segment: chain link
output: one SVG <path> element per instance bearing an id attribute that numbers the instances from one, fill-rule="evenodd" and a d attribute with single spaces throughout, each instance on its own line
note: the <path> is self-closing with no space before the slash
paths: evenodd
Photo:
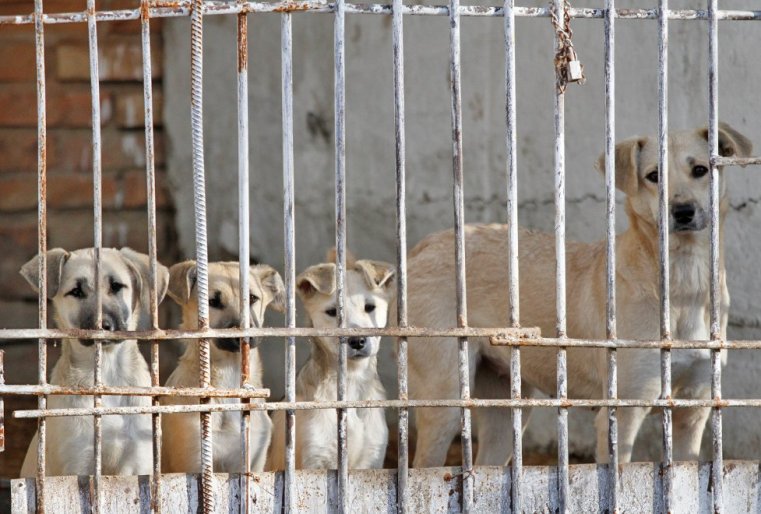
<path id="1" fill-rule="evenodd" d="M 550 17 L 551 22 L 556 33 L 558 43 L 554 61 L 556 71 L 557 87 L 560 93 L 564 93 L 569 82 L 577 82 L 580 84 L 584 84 L 586 80 L 583 69 L 583 65 L 578 62 L 578 58 L 572 42 L 573 32 L 570 25 L 571 19 L 570 13 L 571 5 L 569 0 L 563 0 L 563 22 L 561 24 L 558 14 L 555 9 L 555 3 L 551 1 L 549 5 Z M 569 70 L 572 62 L 577 62 L 580 69 L 580 78 L 574 80 L 569 74 Z"/>

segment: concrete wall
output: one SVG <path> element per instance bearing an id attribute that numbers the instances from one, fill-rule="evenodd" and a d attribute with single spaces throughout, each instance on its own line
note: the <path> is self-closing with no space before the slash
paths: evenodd
<path id="1" fill-rule="evenodd" d="M 356 255 L 393 261 L 395 255 L 393 105 L 390 16 L 348 16 L 346 25 L 348 245 Z M 406 17 L 405 26 L 408 206 L 409 244 L 414 245 L 423 235 L 452 225 L 448 23 L 446 17 Z M 294 14 L 294 97 L 297 269 L 322 260 L 334 237 L 332 16 Z M 504 41 L 502 19 L 462 19 L 462 74 L 466 219 L 470 222 L 505 220 Z M 276 14 L 249 17 L 251 158 L 251 244 L 256 258 L 283 268 L 280 83 L 280 20 Z M 551 231 L 553 216 L 553 96 L 552 33 L 548 19 L 518 19 L 517 26 L 518 145 L 520 224 Z M 211 258 L 221 258 L 237 253 L 235 19 L 210 15 L 205 21 L 205 139 Z M 577 19 L 574 23 L 574 42 L 589 79 L 584 87 L 570 86 L 567 98 L 567 229 L 569 238 L 591 241 L 604 237 L 604 183 L 592 165 L 604 147 L 603 22 Z M 761 243 L 754 235 L 761 217 L 758 207 L 760 179 L 754 169 L 728 169 L 732 207 L 726 233 L 727 263 L 732 300 L 730 336 L 758 339 L 760 317 L 753 300 L 761 282 L 756 262 Z M 189 107 L 189 20 L 168 22 L 165 32 L 166 122 L 169 138 L 169 162 L 181 246 L 187 257 L 194 254 Z M 617 138 L 653 133 L 657 125 L 657 22 L 620 20 L 617 24 Z M 761 148 L 758 48 L 761 37 L 757 23 L 720 23 L 720 117 L 748 135 Z M 707 117 L 707 23 L 691 21 L 670 23 L 670 126 L 677 129 L 706 124 Z M 726 457 L 761 457 L 761 413 L 727 409 L 724 428 Z M 754 352 L 732 352 L 723 378 L 726 397 L 758 397 L 755 379 L 761 360 Z M 582 412 L 571 414 L 572 451 L 583 458 L 592 454 L 592 414 Z M 549 450 L 555 441 L 552 411 L 537 414 L 525 437 L 528 448 Z M 277 397 L 282 392 L 282 342 L 266 344 L 267 384 Z M 385 355 L 383 371 L 391 395 L 396 378 L 392 359 Z M 639 456 L 657 456 L 660 437 L 653 432 L 652 447 L 638 449 Z M 705 8 L 704 1 L 672 1 L 672 8 Z M 752 0 L 737 1 L 727 7 L 753 9 Z M 625 7 L 652 7 L 652 2 L 636 0 Z M 525 0 L 520 6 L 546 5 L 545 1 Z M 619 230 L 627 226 L 622 208 L 618 216 Z M 599 6 L 600 1 L 578 2 L 575 7 Z"/>

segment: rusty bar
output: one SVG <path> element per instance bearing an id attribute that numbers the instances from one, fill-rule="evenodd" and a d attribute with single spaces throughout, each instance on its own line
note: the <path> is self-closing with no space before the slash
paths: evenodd
<path id="1" fill-rule="evenodd" d="M 95 316 L 95 328 L 102 329 L 102 289 L 101 285 L 102 271 L 101 255 L 102 243 L 102 160 L 101 137 L 100 100 L 98 56 L 97 23 L 95 17 L 95 0 L 87 0 L 87 18 L 92 114 L 93 185 L 94 235 L 93 255 L 95 303 L 96 307 Z M 102 438 L 102 420 L 99 415 L 95 415 L 93 424 L 94 442 L 93 513 L 98 514 L 101 510 Z M 95 341 L 94 383 L 96 387 L 102 385 L 102 341 Z M 94 408 L 98 408 L 103 404 L 100 395 L 93 395 Z"/>
<path id="2" fill-rule="evenodd" d="M 293 2 L 287 0 L 273 3 L 251 1 L 238 4 L 219 1 L 214 2 L 208 1 L 204 4 L 207 15 L 216 15 L 248 13 L 299 12 L 334 13 L 336 3 L 324 3 L 316 1 Z M 149 11 L 150 17 L 157 18 L 189 16 L 192 10 L 192 0 L 163 2 L 153 1 Z M 138 20 L 141 16 L 140 9 L 103 10 L 96 13 L 96 21 L 103 22 Z M 717 10 L 716 19 L 722 21 L 754 21 L 761 20 L 761 10 Z M 393 8 L 388 4 L 352 4 L 346 4 L 346 14 L 364 14 L 391 15 Z M 489 17 L 497 17 L 505 15 L 502 7 L 474 5 L 475 6 L 460 6 L 460 16 Z M 43 24 L 86 23 L 86 15 L 83 11 L 49 14 L 43 16 Z M 403 7 L 403 15 L 425 15 L 448 16 L 448 7 L 443 5 L 411 5 Z M 642 20 L 654 20 L 658 18 L 658 9 L 632 9 L 625 8 L 615 10 L 616 17 L 623 19 Z M 668 19 L 690 21 L 709 20 L 708 10 L 681 9 L 668 11 Z M 605 17 L 605 8 L 570 8 L 569 13 L 572 18 L 583 19 L 601 19 Z M 0 25 L 26 25 L 35 23 L 34 13 L 25 15 L 0 15 Z M 549 9 L 544 7 L 515 7 L 515 17 L 549 17 Z"/>
<path id="3" fill-rule="evenodd" d="M 468 326 L 467 317 L 466 272 L 464 232 L 464 198 L 462 123 L 460 36 L 459 0 L 449 0 L 449 7 L 451 114 L 452 123 L 453 203 L 454 215 L 456 304 L 457 326 L 464 327 Z M 474 499 L 474 486 L 471 413 L 468 408 L 462 408 L 461 413 L 462 468 L 462 512 L 472 512 Z M 458 340 L 458 368 L 460 399 L 467 400 L 470 396 L 469 351 L 467 338 L 461 336 Z"/>
<path id="4" fill-rule="evenodd" d="M 517 167 L 516 108 L 515 60 L 515 11 L 514 0 L 505 0 L 503 5 L 504 9 L 505 57 L 505 81 L 507 180 L 506 203 L 508 230 L 508 274 L 509 320 L 512 327 L 520 327 L 518 230 Z M 519 407 L 511 410 L 512 424 L 513 457 L 511 463 L 511 499 L 513 512 L 521 512 L 522 506 L 521 492 L 522 474 L 522 411 Z M 510 378 L 512 399 L 521 399 L 520 355 L 520 349 L 514 346 L 511 350 Z"/>
<path id="5" fill-rule="evenodd" d="M 334 31 L 334 62 L 335 170 L 335 190 L 336 288 L 336 306 L 338 327 L 346 327 L 345 310 L 346 234 L 345 145 L 345 0 L 337 0 L 335 6 Z M 337 409 L 338 493 L 338 513 L 348 514 L 350 509 L 348 493 L 349 489 L 348 456 L 348 413 L 346 409 Z M 339 341 L 337 384 L 337 398 L 340 402 L 346 398 L 347 384 L 347 339 L 343 336 Z"/>
<path id="6" fill-rule="evenodd" d="M 17 410 L 13 412 L 13 417 L 19 419 L 46 417 L 55 417 L 105 415 L 131 415 L 161 413 L 197 413 L 228 412 L 248 410 L 266 411 L 295 410 L 308 410 L 382 408 L 394 409 L 405 408 L 595 408 L 701 408 L 761 408 L 761 399 L 654 399 L 650 400 L 638 399 L 595 399 L 524 398 L 520 399 L 472 399 L 384 400 L 332 401 L 316 402 L 307 401 L 297 402 L 237 403 L 227 403 L 118 407 Z"/>
<path id="7" fill-rule="evenodd" d="M 208 261 L 205 182 L 204 169 L 203 102 L 203 0 L 193 0 L 191 16 L 191 119 L 193 158 L 193 176 L 197 285 L 198 311 L 198 328 L 201 332 L 209 328 L 208 281 Z M 200 417 L 201 431 L 201 457 L 203 514 L 211 514 L 215 510 L 213 462 L 212 419 L 210 412 L 203 412 Z M 209 339 L 199 339 L 199 387 L 205 388 L 210 386 L 210 373 L 211 361 Z M 208 405 L 209 398 L 201 398 L 201 404 Z"/>
<path id="8" fill-rule="evenodd" d="M 740 166 L 757 165 L 761 165 L 761 157 L 725 157 L 717 155 L 711 157 L 711 164 L 716 167 L 721 166 Z"/>
<path id="9" fill-rule="evenodd" d="M 554 112 L 555 130 L 555 188 L 555 220 L 554 225 L 555 235 L 556 275 L 556 330 L 558 339 L 562 341 L 567 337 L 566 324 L 566 266 L 565 243 L 565 91 L 561 84 L 561 71 L 555 62 L 556 79 Z M 559 512 L 567 512 L 569 483 L 568 468 L 568 409 L 561 406 L 558 410 L 558 490 Z M 567 356 L 565 346 L 559 346 L 557 352 L 557 398 L 567 399 Z M 565 2 L 561 0 L 553 0 L 558 19 L 562 25 L 565 16 Z M 555 33 L 555 54 L 559 52 L 562 44 L 556 30 Z"/>
<path id="10" fill-rule="evenodd" d="M 238 216 L 239 260 L 240 329 L 250 328 L 250 308 L 249 267 L 250 257 L 249 236 L 250 232 L 249 219 L 249 153 L 248 60 L 248 19 L 245 13 L 237 14 L 237 62 L 238 168 Z M 240 513 L 245 514 L 251 513 L 251 478 L 250 411 L 242 411 L 241 418 L 241 492 Z M 250 349 L 248 339 L 240 338 L 241 373 L 240 382 L 241 389 L 245 389 L 249 380 L 250 368 Z"/>
<path id="11" fill-rule="evenodd" d="M 709 20 L 708 26 L 709 32 L 708 73 L 709 105 L 708 110 L 709 114 L 708 131 L 709 154 L 712 162 L 710 168 L 710 207 L 711 211 L 710 230 L 710 337 L 712 341 L 720 340 L 726 336 L 722 327 L 720 274 L 721 242 L 719 175 L 719 171 L 713 159 L 719 155 L 719 118 L 718 111 L 719 105 L 718 90 L 719 84 L 718 23 L 716 17 L 718 6 L 718 0 L 708 0 Z M 722 427 L 722 409 L 717 407 L 712 410 L 711 416 L 713 457 L 711 478 L 713 510 L 717 514 L 723 512 L 723 450 Z M 712 350 L 711 355 L 711 397 L 715 400 L 721 400 L 721 383 L 722 365 L 721 350 Z"/>
<path id="12" fill-rule="evenodd" d="M 150 21 L 149 0 L 141 0 L 141 44 L 142 54 L 146 159 L 146 185 L 148 229 L 149 287 L 150 326 L 152 330 L 159 330 L 157 283 L 156 203 L 155 159 L 152 76 L 151 59 Z M 157 413 L 152 416 L 152 430 L 153 472 L 151 478 L 151 511 L 157 514 L 161 511 L 160 498 L 161 476 L 161 415 Z M 152 388 L 160 386 L 160 370 L 159 353 L 160 345 L 158 341 L 151 341 L 151 353 L 150 368 Z M 152 406 L 159 406 L 159 398 L 155 395 L 152 399 Z"/>
<path id="13" fill-rule="evenodd" d="M 292 15 L 284 12 L 281 16 L 281 58 L 283 157 L 284 237 L 286 308 L 286 330 L 294 330 L 296 325 L 295 282 L 295 221 L 293 123 L 293 84 L 292 51 Z M 289 408 L 286 412 L 286 431 L 285 438 L 286 444 L 284 484 L 284 504 L 286 513 L 296 512 L 297 502 L 295 491 L 296 460 L 295 455 L 295 411 Z M 292 334 L 286 338 L 285 351 L 285 402 L 296 402 L 296 339 Z"/>
<path id="14" fill-rule="evenodd" d="M 615 215 L 616 211 L 615 197 L 616 193 L 615 150 L 615 0 L 606 0 L 604 34 L 605 56 L 604 69 L 605 91 L 605 162 L 607 239 L 606 245 L 607 302 L 606 307 L 606 338 L 615 342 L 617 337 L 616 314 L 616 255 L 615 251 L 616 231 Z M 616 407 L 608 407 L 608 461 L 610 477 L 609 482 L 609 505 L 612 512 L 618 512 L 618 428 Z M 607 350 L 607 398 L 616 399 L 618 395 L 617 384 L 617 351 L 615 347 Z"/>
<path id="15" fill-rule="evenodd" d="M 248 329 L 231 328 L 198 330 L 119 331 L 107 331 L 72 329 L 0 329 L 0 340 L 5 340 L 9 343 L 19 339 L 56 339 L 65 338 L 113 340 L 133 339 L 142 340 L 167 340 L 182 339 L 260 337 L 349 337 L 357 335 L 373 335 L 395 337 L 476 337 L 499 336 L 521 339 L 540 337 L 539 328 L 481 328 L 477 327 L 445 328 L 411 327 L 402 328 L 398 327 L 335 328 L 291 327 L 282 328 L 274 327 L 253 327 Z"/>
<path id="16" fill-rule="evenodd" d="M 659 0 L 658 14 L 659 52 L 658 58 L 659 110 L 658 136 L 659 142 L 659 175 L 658 185 L 659 203 L 658 226 L 659 240 L 661 339 L 671 340 L 670 303 L 669 285 L 670 269 L 668 223 L 668 189 L 669 179 L 668 154 L 668 0 Z M 673 465 L 672 410 L 667 407 L 662 412 L 663 444 L 663 504 L 666 511 L 670 513 L 673 509 Z M 661 351 L 661 399 L 671 399 L 671 350 L 664 347 Z"/>
<path id="17" fill-rule="evenodd" d="M 37 159 L 38 253 L 39 257 L 38 278 L 38 326 L 42 332 L 47 331 L 47 283 L 45 278 L 47 274 L 47 206 L 46 191 L 47 171 L 46 152 L 47 146 L 46 109 L 46 85 L 43 12 L 43 0 L 35 0 L 33 21 L 35 25 L 35 54 L 37 89 L 37 114 L 38 120 Z M 45 514 L 46 434 L 46 421 L 43 417 L 38 419 L 38 440 L 35 482 L 36 492 L 36 511 L 41 514 Z M 41 386 L 47 384 L 47 347 L 46 340 L 42 334 L 38 340 L 38 382 Z M 47 409 L 47 398 L 41 395 L 38 399 L 38 408 L 43 410 Z"/>
<path id="18" fill-rule="evenodd" d="M 0 395 L 0 452 L 5 452 L 5 433 L 4 410 L 4 404 L 3 399 Z M 4 351 L 0 349 L 0 386 L 4 386 L 5 382 L 4 359 Z"/>
<path id="19" fill-rule="evenodd" d="M 0 385 L 0 394 L 9 395 L 34 395 L 38 396 L 57 395 L 78 395 L 91 396 L 95 395 L 128 396 L 163 396 L 186 397 L 237 398 L 268 398 L 270 389 L 260 389 L 246 388 L 242 390 L 238 389 L 198 388 L 183 388 L 152 386 L 148 387 L 109 386 L 91 387 L 71 387 L 51 385 Z"/>
<path id="20" fill-rule="evenodd" d="M 393 9 L 392 27 L 394 98 L 396 193 L 397 283 L 397 326 L 408 327 L 407 299 L 407 259 L 406 198 L 406 156 L 404 71 L 403 0 L 394 0 Z M 397 512 L 404 514 L 410 512 L 410 503 L 408 483 L 409 479 L 409 410 L 401 407 L 398 412 L 397 465 Z M 403 337 L 397 340 L 398 399 L 403 401 L 408 399 L 408 339 Z"/>

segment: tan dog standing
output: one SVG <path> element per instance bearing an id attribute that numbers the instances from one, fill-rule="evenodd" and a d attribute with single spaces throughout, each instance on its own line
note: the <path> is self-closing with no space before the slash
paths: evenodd
<path id="1" fill-rule="evenodd" d="M 710 309 L 709 284 L 710 213 L 709 196 L 710 182 L 707 129 L 697 129 L 669 134 L 669 205 L 671 328 L 674 340 L 709 340 Z M 616 237 L 617 297 L 617 332 L 621 339 L 659 340 L 658 165 L 658 139 L 645 137 L 626 140 L 616 146 L 616 187 L 625 193 L 629 228 Z M 465 230 L 468 318 L 472 327 L 508 327 L 507 225 L 468 225 Z M 411 326 L 455 327 L 454 240 L 451 230 L 428 236 L 412 250 L 409 262 L 409 322 Z M 568 242 L 566 248 L 567 304 L 567 333 L 571 338 L 606 339 L 606 250 L 605 241 L 593 244 Z M 519 238 L 521 325 L 540 327 L 544 335 L 555 335 L 555 249 L 553 235 L 521 230 Z M 409 342 L 409 395 L 414 398 L 454 398 L 458 397 L 457 342 L 451 339 L 422 339 Z M 460 409 L 419 409 L 415 412 L 417 429 L 416 468 L 443 465 L 447 449 L 460 428 Z M 657 399 L 660 393 L 660 350 L 618 349 L 618 389 L 620 399 Z M 606 350 L 590 348 L 567 349 L 568 391 L 569 398 L 598 398 L 605 394 L 607 377 Z M 677 398 L 710 398 L 710 352 L 706 350 L 674 350 L 672 358 L 673 396 Z M 500 417 L 491 409 L 477 420 L 480 440 L 477 464 L 505 464 L 512 451 L 507 408 Z M 674 460 L 697 460 L 701 439 L 710 409 L 678 409 L 673 410 Z M 556 349 L 527 347 L 522 350 L 522 379 L 527 388 L 536 388 L 551 396 L 556 392 Z M 509 387 L 509 348 L 491 346 L 486 339 L 471 339 L 470 363 L 471 385 L 477 368 L 502 375 L 505 388 Z M 622 463 L 630 461 L 635 439 L 649 408 L 618 408 L 619 457 Z M 752 146 L 748 139 L 724 123 L 719 134 L 721 155 L 749 156 Z M 607 413 L 602 409 L 597 417 L 597 462 L 607 462 Z M 720 265 L 722 338 L 726 335 L 729 300 L 725 275 L 722 239 Z M 722 225 L 727 208 L 725 181 L 720 172 L 720 221 Z M 605 169 L 602 157 L 598 169 Z"/>
<path id="2" fill-rule="evenodd" d="M 53 307 L 55 326 L 64 329 L 94 329 L 96 314 L 94 283 L 94 253 L 92 249 L 83 249 L 70 252 L 58 248 L 47 251 L 47 293 Z M 148 306 L 143 304 L 147 299 L 149 265 L 147 256 L 126 248 L 120 250 L 104 248 L 101 252 L 101 282 L 102 328 L 108 331 L 128 331 L 137 329 L 142 313 L 147 312 Z M 152 469 L 151 417 L 147 415 L 102 416 L 102 472 L 106 475 L 135 475 L 150 474 Z M 93 416 L 81 417 L 54 417 L 47 420 L 46 475 L 89 475 L 94 473 Z M 102 383 L 107 386 L 129 386 L 150 387 L 151 380 L 147 364 L 139 350 L 136 339 L 119 341 L 104 341 L 102 356 Z M 63 339 L 62 353 L 52 372 L 50 384 L 73 387 L 90 387 L 94 385 L 94 365 L 95 345 L 93 340 Z M 47 407 L 52 409 L 93 407 L 93 396 L 49 396 Z M 118 396 L 106 395 L 102 397 L 103 407 L 150 406 L 150 398 L 143 396 Z M 34 435 L 21 470 L 21 477 L 34 476 L 37 462 L 38 434 Z M 34 289 L 38 288 L 39 255 L 22 266 L 21 273 Z M 168 269 L 159 264 L 157 268 L 157 296 L 159 303 L 167 292 Z"/>
<path id="3" fill-rule="evenodd" d="M 386 327 L 389 302 L 393 294 L 394 268 L 388 263 L 347 258 L 346 287 L 344 311 L 348 328 Z M 334 408 L 296 411 L 296 467 L 306 469 L 337 469 L 337 415 Z M 348 409 L 348 455 L 349 467 L 355 469 L 382 467 L 388 439 L 388 430 L 383 409 Z M 313 338 L 311 356 L 299 371 L 296 381 L 296 401 L 335 401 L 337 397 L 338 338 Z M 297 291 L 305 307 L 310 325 L 317 328 L 337 328 L 336 309 L 336 267 L 334 263 L 324 263 L 309 267 L 296 279 Z M 381 337 L 350 337 L 348 341 L 347 400 L 382 400 L 387 397 L 377 371 L 377 355 Z M 285 415 L 282 410 L 273 414 L 275 430 L 267 466 L 268 470 L 283 470 L 285 461 Z"/>
<path id="4" fill-rule="evenodd" d="M 168 414 L 162 416 L 162 469 L 166 472 L 197 473 L 201 471 L 200 436 L 200 415 L 196 413 Z M 238 328 L 240 324 L 239 263 L 235 262 L 208 263 L 210 327 L 215 328 Z M 241 412 L 222 412 L 212 414 L 214 472 L 242 472 Z M 281 312 L 284 306 L 283 295 L 284 288 L 281 277 L 271 266 L 254 264 L 249 271 L 250 296 L 246 301 L 250 303 L 252 325 L 256 327 L 262 326 L 267 306 Z M 181 329 L 194 330 L 198 327 L 198 309 L 195 260 L 173 265 L 170 270 L 169 295 L 182 309 Z M 240 342 L 238 338 L 211 339 L 211 386 L 218 388 L 240 388 L 241 366 Z M 252 411 L 250 417 L 251 470 L 259 472 L 263 469 L 271 436 L 272 422 L 265 411 Z M 199 387 L 199 340 L 188 340 L 177 367 L 166 382 L 167 387 Z M 258 348 L 249 350 L 249 386 L 262 389 L 262 365 Z M 161 402 L 165 404 L 198 404 L 197 398 L 167 397 Z M 239 400 L 231 399 L 212 399 L 213 403 L 234 403 Z"/>

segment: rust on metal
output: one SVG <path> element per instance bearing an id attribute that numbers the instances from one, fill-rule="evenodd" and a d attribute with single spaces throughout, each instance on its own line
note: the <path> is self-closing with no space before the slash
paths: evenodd
<path id="1" fill-rule="evenodd" d="M 238 36 L 237 40 L 238 44 L 238 50 L 237 54 L 238 60 L 238 72 L 241 72 L 247 69 L 248 55 L 247 30 L 247 19 L 246 14 L 242 13 L 238 15 Z"/>
<path id="2" fill-rule="evenodd" d="M 96 395 L 135 396 L 149 396 L 202 397 L 225 398 L 268 398 L 270 394 L 269 389 L 259 389 L 247 387 L 242 387 L 238 389 L 218 389 L 213 387 L 205 388 L 178 388 L 157 386 L 147 387 L 99 386 L 82 388 L 51 385 L 5 385 L 0 382 L 0 394 L 9 395 L 34 395 L 38 396 L 55 395 L 77 395 L 92 396 Z"/>
<path id="3" fill-rule="evenodd" d="M 291 1 L 279 3 L 273 10 L 273 12 L 281 13 L 285 13 L 302 11 L 307 11 L 313 8 L 314 3 L 308 2 L 292 2 Z"/>
<path id="4" fill-rule="evenodd" d="M 4 415 L 4 402 L 2 397 L 0 395 L 0 452 L 3 452 L 5 449 L 5 438 Z M 0 350 L 0 386 L 5 384 L 4 369 L 4 351 Z"/>

